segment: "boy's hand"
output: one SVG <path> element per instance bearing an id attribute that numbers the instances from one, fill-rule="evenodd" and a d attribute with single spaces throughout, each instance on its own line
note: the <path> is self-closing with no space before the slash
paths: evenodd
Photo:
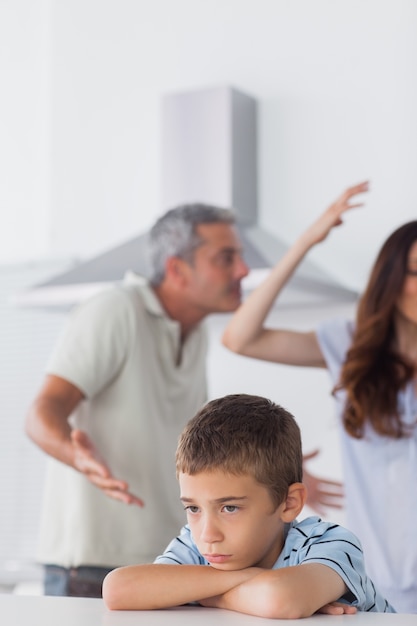
<path id="1" fill-rule="evenodd" d="M 339 602 L 332 602 L 327 604 L 320 608 L 317 612 L 318 613 L 333 615 L 350 614 L 354 614 L 357 612 L 357 608 L 353 606 Z"/>

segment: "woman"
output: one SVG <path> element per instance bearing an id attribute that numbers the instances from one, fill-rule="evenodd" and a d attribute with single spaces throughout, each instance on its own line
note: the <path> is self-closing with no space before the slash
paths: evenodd
<path id="1" fill-rule="evenodd" d="M 350 188 L 307 229 L 270 273 L 266 280 L 252 293 L 232 318 L 223 336 L 223 343 L 230 349 L 243 355 L 284 364 L 327 368 L 334 383 L 334 395 L 339 416 L 345 482 L 347 525 L 361 538 L 370 575 L 382 592 L 399 612 L 417 613 L 417 424 L 417 220 L 403 225 L 388 238 L 378 255 L 367 286 L 358 306 L 355 323 L 345 320 L 324 321 L 313 333 L 265 328 L 264 321 L 278 295 L 303 258 L 312 247 L 325 239 L 334 226 L 341 224 L 343 213 L 362 204 L 353 202 L 356 195 L 368 190 L 368 183 L 362 183 Z"/>

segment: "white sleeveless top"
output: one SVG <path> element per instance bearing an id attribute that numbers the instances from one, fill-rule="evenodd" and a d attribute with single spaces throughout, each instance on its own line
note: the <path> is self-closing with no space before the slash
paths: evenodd
<path id="1" fill-rule="evenodd" d="M 346 501 L 346 524 L 362 541 L 367 571 L 382 593 L 392 604 L 398 612 L 417 613 L 417 403 L 412 383 L 406 389 L 399 394 L 398 403 L 403 422 L 412 426 L 412 436 L 398 440 L 378 435 L 368 426 L 362 439 L 358 440 L 348 435 L 344 429 L 341 418 L 345 400 L 345 392 L 338 392 L 336 399 L 342 448 Z M 342 364 L 351 342 L 354 325 L 350 322 L 338 319 L 322 323 L 316 332 L 319 344 L 334 384 L 338 383 Z"/>

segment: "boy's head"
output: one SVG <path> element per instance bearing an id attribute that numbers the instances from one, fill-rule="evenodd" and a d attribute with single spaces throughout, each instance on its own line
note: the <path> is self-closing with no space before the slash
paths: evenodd
<path id="1" fill-rule="evenodd" d="M 187 424 L 180 438 L 176 457 L 181 496 L 193 538 L 199 551 L 212 566 L 219 569 L 236 570 L 253 566 L 272 568 L 281 552 L 285 539 L 285 523 L 293 521 L 302 509 L 305 499 L 305 488 L 302 484 L 302 463 L 300 431 L 292 415 L 279 406 L 262 397 L 241 394 L 227 396 L 210 402 Z"/>
<path id="2" fill-rule="evenodd" d="M 192 475 L 213 470 L 220 470 L 227 474 L 240 475 L 249 475 L 268 489 L 274 506 L 278 506 L 285 500 L 290 484 L 302 482 L 302 454 L 300 430 L 294 418 L 289 412 L 266 398 L 244 394 L 235 394 L 216 399 L 205 405 L 187 425 L 180 436 L 176 457 L 177 476 L 182 473 Z"/>

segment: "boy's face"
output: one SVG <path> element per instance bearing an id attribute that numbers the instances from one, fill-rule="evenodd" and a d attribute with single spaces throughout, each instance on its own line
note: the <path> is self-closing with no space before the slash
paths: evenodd
<path id="1" fill-rule="evenodd" d="M 283 535 L 284 523 L 280 517 L 285 503 L 275 508 L 267 488 L 259 483 L 250 475 L 237 475 L 226 474 L 219 469 L 192 475 L 181 473 L 179 477 L 181 500 L 184 505 L 193 538 L 200 552 L 214 568 L 226 570 L 237 570 L 253 566 L 272 568 L 282 549 L 284 540 Z"/>

